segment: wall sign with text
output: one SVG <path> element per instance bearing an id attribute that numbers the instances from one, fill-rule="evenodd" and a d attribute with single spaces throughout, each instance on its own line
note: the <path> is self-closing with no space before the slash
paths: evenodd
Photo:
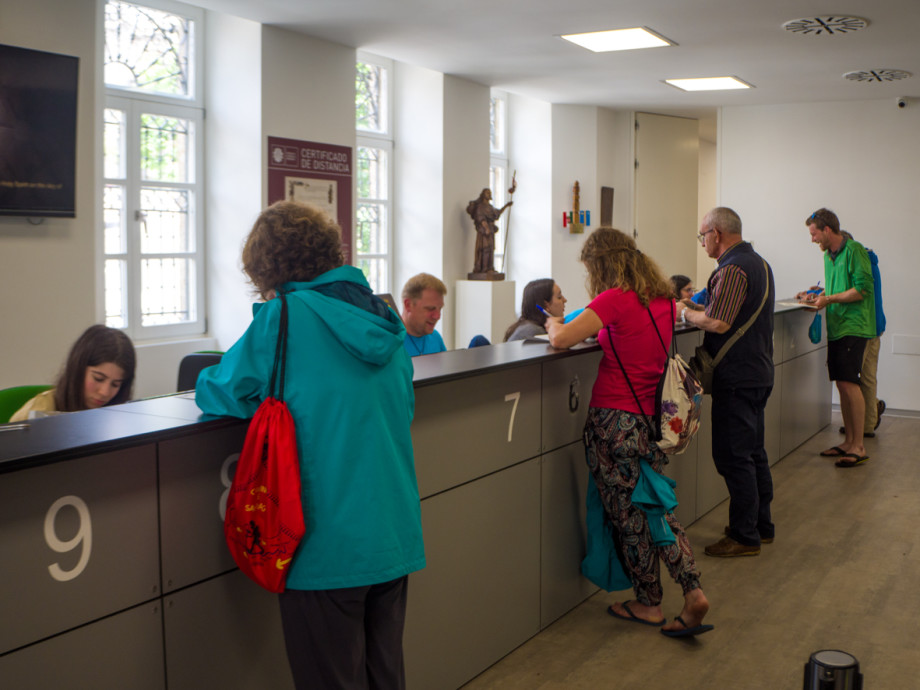
<path id="1" fill-rule="evenodd" d="M 352 149 L 348 147 L 268 136 L 267 164 L 268 178 L 268 204 L 281 200 L 292 200 L 316 205 L 331 216 L 342 229 L 343 250 L 346 265 L 352 262 Z"/>

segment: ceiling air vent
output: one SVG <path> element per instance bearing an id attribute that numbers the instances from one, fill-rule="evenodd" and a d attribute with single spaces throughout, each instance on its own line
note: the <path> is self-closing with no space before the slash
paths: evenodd
<path id="1" fill-rule="evenodd" d="M 868 20 L 853 16 L 835 15 L 830 16 L 795 19 L 784 23 L 783 28 L 790 32 L 803 35 L 835 35 L 855 32 L 868 26 Z"/>
<path id="2" fill-rule="evenodd" d="M 845 79 L 860 82 L 891 82 L 909 78 L 913 75 L 905 70 L 893 69 L 873 69 L 871 70 L 866 70 L 849 72 L 843 75 Z"/>

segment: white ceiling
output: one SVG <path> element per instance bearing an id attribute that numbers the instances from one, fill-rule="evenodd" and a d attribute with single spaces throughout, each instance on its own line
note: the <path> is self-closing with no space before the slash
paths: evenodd
<path id="1" fill-rule="evenodd" d="M 716 106 L 892 98 L 920 94 L 920 46 L 916 40 L 920 22 L 920 0 L 571 0 L 186 0 L 195 5 L 273 25 L 552 103 L 581 104 L 698 117 L 711 117 Z M 645 25 L 678 45 L 666 48 L 595 54 L 558 38 L 559 34 L 629 27 Z M 867 18 L 869 27 L 853 33 L 834 35 L 799 35 L 786 31 L 782 25 L 791 19 L 844 15 Z M 685 93 L 661 82 L 664 78 L 735 75 L 757 87 L 746 91 Z M 844 80 L 843 73 L 881 68 L 907 70 L 913 77 L 892 83 L 863 83 Z"/>

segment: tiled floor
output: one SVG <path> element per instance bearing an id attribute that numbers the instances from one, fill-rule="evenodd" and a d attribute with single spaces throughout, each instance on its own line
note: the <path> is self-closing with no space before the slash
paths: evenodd
<path id="1" fill-rule="evenodd" d="M 605 614 L 607 604 L 632 597 L 632 592 L 600 592 L 464 686 L 464 690 L 534 690 L 622 688 L 682 690 L 735 688 L 772 690 L 802 688 L 805 664 L 812 652 L 824 649 L 843 649 L 858 658 L 866 687 L 875 690 L 920 688 L 918 635 L 920 620 L 920 419 L 885 415 L 876 438 L 865 441 L 871 460 L 855 469 L 838 469 L 818 452 L 841 441 L 839 412 L 833 415 L 832 424 L 774 467 L 776 541 L 755 557 L 719 560 L 703 555 L 703 546 L 718 539 L 727 520 L 727 501 L 686 529 L 702 572 L 702 585 L 712 605 L 707 621 L 716 625 L 715 630 L 694 640 L 674 640 L 663 637 L 658 630 L 613 619 Z M 670 618 L 681 611 L 680 587 L 667 580 L 663 607 Z"/>

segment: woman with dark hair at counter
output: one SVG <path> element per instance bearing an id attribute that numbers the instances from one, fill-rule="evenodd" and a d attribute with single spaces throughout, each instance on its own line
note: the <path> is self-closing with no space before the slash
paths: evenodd
<path id="1" fill-rule="evenodd" d="M 679 301 L 684 300 L 690 300 L 694 295 L 696 291 L 692 283 L 692 279 L 685 275 L 681 274 L 675 274 L 670 277 L 670 282 L 674 298 Z"/>
<path id="2" fill-rule="evenodd" d="M 707 290 L 705 287 L 699 294 L 695 289 L 690 278 L 681 274 L 676 274 L 670 277 L 670 281 L 675 299 L 683 304 L 687 307 L 697 311 L 701 311 L 705 309 L 705 304 L 708 303 L 707 294 Z"/>
<path id="3" fill-rule="evenodd" d="M 403 637 L 409 573 L 426 567 L 410 426 L 414 413 L 413 368 L 404 344 L 406 330 L 398 315 L 372 292 L 361 270 L 343 263 L 340 228 L 317 207 L 281 200 L 262 212 L 244 244 L 242 266 L 264 302 L 254 306 L 253 322 L 217 365 L 202 371 L 196 385 L 196 401 L 204 413 L 249 419 L 268 394 L 281 313 L 281 293 L 287 303 L 288 333 L 284 397 L 295 423 L 306 531 L 296 553 L 279 600 L 287 654 L 297 688 L 404 688 Z"/>
<path id="4" fill-rule="evenodd" d="M 584 433 L 586 459 L 612 530 L 617 555 L 635 591 L 635 601 L 616 602 L 607 609 L 610 616 L 660 628 L 663 634 L 675 637 L 695 636 L 713 628 L 702 623 L 710 605 L 700 586 L 700 575 L 686 534 L 674 515 L 667 513 L 665 529 L 652 531 L 645 511 L 633 503 L 633 493 L 639 480 L 658 482 L 668 458 L 649 436 L 657 384 L 668 359 L 655 328 L 667 346 L 673 335 L 673 302 L 670 286 L 655 263 L 638 249 L 633 239 L 615 228 L 601 227 L 588 237 L 579 256 L 587 271 L 587 287 L 592 300 L 580 315 L 566 325 L 556 319 L 546 320 L 551 346 L 565 349 L 596 334 L 603 353 L 593 390 Z M 682 589 L 685 603 L 680 614 L 670 623 L 663 618 L 659 558 Z"/>
<path id="5" fill-rule="evenodd" d="M 53 388 L 34 397 L 12 415 L 9 422 L 18 422 L 47 413 L 79 411 L 124 403 L 130 400 L 135 373 L 136 359 L 134 347 L 129 337 L 122 331 L 102 325 L 93 325 L 84 331 L 72 346 L 64 366 Z"/>
<path id="6" fill-rule="evenodd" d="M 567 300 L 562 294 L 561 289 L 550 277 L 529 282 L 525 287 L 523 292 L 520 318 L 507 329 L 504 339 L 505 342 L 525 339 L 538 335 L 546 335 L 545 322 L 548 314 L 555 317 L 563 317 Z"/>

